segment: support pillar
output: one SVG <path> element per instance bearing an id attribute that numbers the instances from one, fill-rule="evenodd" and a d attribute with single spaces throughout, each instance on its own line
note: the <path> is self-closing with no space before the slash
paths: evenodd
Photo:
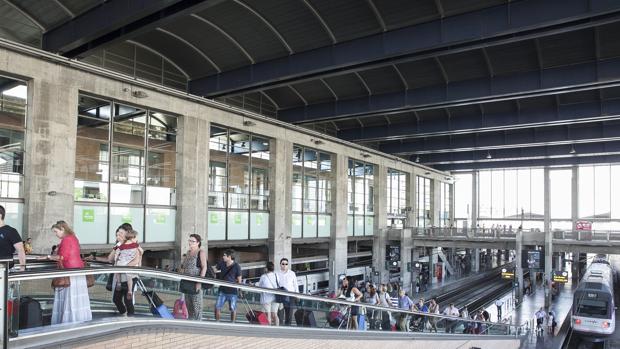
<path id="1" fill-rule="evenodd" d="M 292 199 L 291 195 L 292 181 L 292 165 L 293 143 L 287 140 L 281 139 L 272 139 L 270 142 L 270 176 L 272 184 L 270 190 L 270 213 L 268 243 L 270 260 L 277 266 L 281 258 L 285 258 L 292 259 Z"/>
<path id="2" fill-rule="evenodd" d="M 524 278 L 523 274 L 522 261 L 523 237 L 522 229 L 517 229 L 516 235 L 515 248 L 516 246 L 515 255 L 515 260 L 517 281 L 518 283 L 516 293 L 516 303 L 519 304 L 522 302 L 523 296 Z"/>
<path id="3" fill-rule="evenodd" d="M 21 235 L 31 237 L 33 241 L 34 253 L 48 254 L 50 246 L 58 244 L 58 240 L 50 230 L 51 225 L 61 218 L 73 226 L 74 207 L 73 209 L 75 168 L 78 97 L 78 89 L 67 85 L 66 78 L 61 75 L 61 68 L 46 72 L 45 76 L 31 81 L 28 85 L 28 99 L 26 125 L 26 137 L 28 151 L 25 152 L 24 167 L 27 171 L 24 184 L 25 220 Z"/>
<path id="4" fill-rule="evenodd" d="M 400 270 L 401 272 L 401 281 L 403 286 L 406 290 L 410 290 L 412 291 L 408 294 L 412 294 L 415 289 L 411 287 L 413 279 L 411 270 L 413 270 L 412 256 L 413 244 L 412 233 L 411 229 L 402 229 L 400 238 L 401 242 L 400 250 L 401 262 Z M 406 268 L 409 264 L 410 269 Z"/>
<path id="5" fill-rule="evenodd" d="M 348 241 L 347 226 L 347 193 L 347 178 L 348 158 L 341 154 L 336 154 L 332 156 L 333 162 L 332 170 L 334 175 L 334 184 L 332 188 L 332 202 L 333 212 L 331 224 L 331 237 L 329 245 L 329 286 L 330 290 L 336 290 L 338 285 L 338 275 L 346 273 L 347 265 L 347 245 Z"/>
<path id="6" fill-rule="evenodd" d="M 373 238 L 373 267 L 375 271 L 379 273 L 379 278 L 380 282 L 387 282 L 389 279 L 389 272 L 385 269 L 387 237 L 388 233 L 387 224 L 387 170 L 385 166 L 375 166 L 374 170 L 374 211 L 375 217 L 373 227 L 374 231 Z M 403 254 L 401 249 L 401 261 Z M 402 276 L 402 267 L 401 269 L 401 278 Z"/>
<path id="7" fill-rule="evenodd" d="M 474 249 L 473 250 L 472 267 L 472 271 L 476 273 L 480 271 L 480 249 L 476 249 L 478 248 Z"/>
<path id="8" fill-rule="evenodd" d="M 544 248 L 545 258 L 544 282 L 545 306 L 547 309 L 551 303 L 551 283 L 553 247 L 552 248 L 553 235 L 551 228 L 550 211 L 551 207 L 550 188 L 550 169 L 545 166 L 544 173 L 544 224 L 545 244 Z"/>
<path id="9" fill-rule="evenodd" d="M 177 213 L 175 237 L 175 246 L 173 254 L 174 261 L 180 261 L 182 255 L 186 252 L 189 235 L 196 233 L 202 237 L 202 247 L 208 252 L 208 179 L 210 155 L 209 146 L 210 125 L 209 121 L 186 116 L 179 119 L 179 141 L 177 145 L 177 167 L 179 175 L 177 182 Z"/>
<path id="10" fill-rule="evenodd" d="M 442 182 L 437 179 L 432 180 L 431 208 L 432 216 L 431 225 L 435 227 L 440 227 L 441 209 L 442 209 L 441 204 L 441 184 Z"/>
<path id="11" fill-rule="evenodd" d="M 580 255 L 579 251 L 573 251 L 572 254 L 571 272 L 571 276 L 573 281 L 578 281 L 580 277 L 579 266 L 579 255 Z"/>
<path id="12" fill-rule="evenodd" d="M 476 229 L 478 222 L 478 179 L 479 171 L 472 171 L 472 205 L 470 209 L 471 215 L 471 228 Z"/>

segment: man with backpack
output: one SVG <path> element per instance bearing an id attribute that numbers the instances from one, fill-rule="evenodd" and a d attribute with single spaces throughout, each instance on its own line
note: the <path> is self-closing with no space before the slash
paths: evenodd
<path id="1" fill-rule="evenodd" d="M 235 262 L 234 257 L 234 251 L 227 249 L 222 256 L 222 260 L 217 265 L 214 270 L 218 279 L 234 283 L 241 283 L 241 269 L 238 263 Z M 215 313 L 216 321 L 219 321 L 221 316 L 221 309 L 226 301 L 229 303 L 229 308 L 231 315 L 231 322 L 235 322 L 236 318 L 236 312 L 238 292 L 236 288 L 221 286 L 219 289 L 219 293 L 215 308 Z"/>

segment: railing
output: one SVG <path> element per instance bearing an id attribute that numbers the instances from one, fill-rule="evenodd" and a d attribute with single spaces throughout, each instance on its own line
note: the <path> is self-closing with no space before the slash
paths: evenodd
<path id="1" fill-rule="evenodd" d="M 517 231 L 513 229 L 495 228 L 453 228 L 447 227 L 442 228 L 434 227 L 428 227 L 426 228 L 413 228 L 414 237 L 415 236 L 454 238 L 462 238 L 466 239 L 471 238 L 482 238 L 505 239 L 515 239 Z"/>
<path id="2" fill-rule="evenodd" d="M 181 280 L 200 282 L 204 289 L 199 293 L 198 300 L 202 302 L 202 311 L 194 316 L 194 320 L 207 321 L 215 321 L 213 313 L 220 287 L 230 287 L 239 293 L 236 322 L 251 325 L 245 315 L 249 312 L 262 312 L 261 298 L 263 294 L 288 296 L 291 300 L 290 321 L 286 317 L 280 320 L 281 326 L 293 326 L 316 327 L 334 330 L 354 331 L 357 318 L 360 330 L 380 331 L 392 331 L 396 323 L 404 324 L 404 331 L 428 331 L 432 324 L 436 324 L 437 331 L 444 333 L 450 332 L 464 335 L 466 328 L 480 328 L 477 332 L 494 335 L 518 337 L 524 333 L 524 329 L 519 326 L 480 321 L 455 317 L 416 312 L 352 302 L 341 299 L 333 299 L 294 293 L 273 289 L 267 289 L 241 284 L 234 284 L 222 281 L 189 276 L 153 269 L 130 267 L 104 267 L 96 268 L 53 270 L 36 270 L 9 274 L 6 291 L 2 293 L 13 307 L 11 312 L 4 312 L 7 317 L 4 333 L 13 337 L 19 336 L 23 329 L 23 323 L 20 329 L 19 308 L 19 300 L 26 296 L 33 298 L 41 304 L 42 314 L 42 323 L 33 328 L 28 329 L 27 334 L 36 333 L 38 327 L 45 328 L 50 322 L 54 299 L 54 291 L 50 286 L 51 278 L 67 276 L 80 278 L 90 274 L 96 276 L 95 286 L 87 289 L 94 321 L 100 321 L 116 310 L 111 301 L 110 292 L 105 289 L 105 285 L 111 274 L 135 274 L 146 286 L 149 291 L 155 290 L 167 309 L 171 310 L 176 300 L 180 298 L 179 285 Z M 150 314 L 151 305 L 144 295 L 137 291 L 134 297 L 137 314 Z M 229 321 L 233 314 L 225 307 L 221 307 L 221 321 Z M 360 321 L 363 316 L 352 316 L 356 311 L 363 315 L 364 321 Z"/>
<path id="3" fill-rule="evenodd" d="M 564 231 L 556 230 L 553 234 L 554 239 L 568 240 L 579 241 L 590 241 L 613 242 L 620 242 L 620 231 L 605 230 L 593 230 L 589 231 L 585 230 Z"/>
<path id="4" fill-rule="evenodd" d="M 26 104 L 24 99 L 14 97 L 6 96 L 0 93 L 0 112 L 8 112 L 21 115 L 25 115 Z"/>

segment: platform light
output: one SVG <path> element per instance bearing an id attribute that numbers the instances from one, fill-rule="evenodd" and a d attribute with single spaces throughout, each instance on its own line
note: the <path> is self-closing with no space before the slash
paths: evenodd
<path id="1" fill-rule="evenodd" d="M 571 145 L 571 150 L 570 148 L 569 154 L 576 154 L 576 151 L 574 145 Z"/>
<path id="2" fill-rule="evenodd" d="M 420 157 L 418 156 L 416 156 L 415 162 L 418 163 L 420 162 Z"/>
<path id="3" fill-rule="evenodd" d="M 492 157 L 490 153 L 490 151 L 487 151 L 486 159 L 492 159 Z"/>
<path id="4" fill-rule="evenodd" d="M 247 120 L 243 122 L 243 125 L 246 126 L 255 126 L 256 124 L 255 122 L 248 120 Z"/>

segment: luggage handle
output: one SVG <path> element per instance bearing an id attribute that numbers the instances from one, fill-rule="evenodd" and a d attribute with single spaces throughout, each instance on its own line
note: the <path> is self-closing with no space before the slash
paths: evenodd
<path id="1" fill-rule="evenodd" d="M 251 308 L 249 304 L 249 302 L 245 297 L 241 297 L 242 301 L 242 303 L 246 308 L 247 311 L 251 313 L 254 318 L 255 316 L 255 312 Z"/>

